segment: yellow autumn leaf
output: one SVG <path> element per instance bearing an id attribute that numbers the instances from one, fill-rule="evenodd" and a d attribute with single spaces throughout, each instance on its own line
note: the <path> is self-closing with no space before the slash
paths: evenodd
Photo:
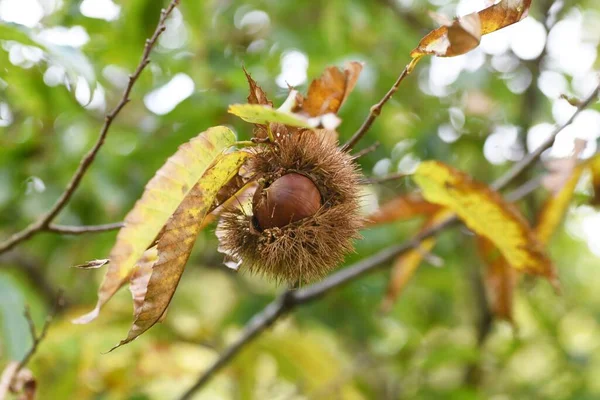
<path id="1" fill-rule="evenodd" d="M 114 349 L 133 340 L 154 325 L 164 314 L 174 294 L 197 237 L 203 226 L 203 222 L 212 208 L 218 192 L 239 170 L 242 165 L 250 154 L 243 151 L 238 151 L 223 156 L 212 166 L 205 173 L 186 196 L 167 223 L 158 241 L 156 248 L 158 258 L 151 267 L 151 272 L 144 295 L 142 304 L 136 303 L 135 320 L 126 339 L 122 340 Z M 133 292 L 135 301 L 143 291 L 143 285 L 150 270 L 146 264 L 139 265 L 140 277 L 135 283 L 142 288 L 136 287 Z M 153 252 L 148 256 L 153 257 Z"/>
<path id="2" fill-rule="evenodd" d="M 156 173 L 146 186 L 143 194 L 125 218 L 125 226 L 120 230 L 109 256 L 110 263 L 106 276 L 98 291 L 98 301 L 94 310 L 74 321 L 76 323 L 86 323 L 96 318 L 102 306 L 128 281 L 136 263 L 155 239 L 164 225 L 203 174 L 236 140 L 234 133 L 226 127 L 221 126 L 211 128 L 180 146 L 178 150 Z"/>
<path id="3" fill-rule="evenodd" d="M 573 169 L 571 175 L 559 192 L 549 198 L 543 206 L 538 216 L 538 221 L 535 227 L 535 232 L 539 241 L 546 246 L 563 219 L 565 214 L 572 199 L 575 188 L 585 168 L 585 165 L 580 165 Z"/>
<path id="4" fill-rule="evenodd" d="M 256 104 L 234 104 L 229 106 L 228 112 L 239 117 L 243 120 L 250 123 L 257 124 L 280 123 L 288 126 L 310 128 L 310 126 L 307 120 L 299 116 L 287 112 L 274 109 L 266 105 Z"/>
<path id="5" fill-rule="evenodd" d="M 484 272 L 484 281 L 489 308 L 494 316 L 498 318 L 513 322 L 513 302 L 514 292 L 517 281 L 517 272 L 509 264 L 506 259 L 490 241 L 482 236 L 478 236 L 477 240 L 480 253 L 487 266 Z"/>
<path id="6" fill-rule="evenodd" d="M 406 286 L 409 280 L 413 277 L 416 270 L 428 253 L 432 250 L 436 242 L 436 237 L 430 237 L 420 242 L 419 246 L 396 258 L 392 269 L 390 281 L 388 285 L 387 291 L 381 307 L 383 311 L 388 311 L 398 298 Z M 443 222 L 454 215 L 451 211 L 438 208 L 436 213 L 430 216 L 421 227 L 419 234 L 433 226 Z"/>
<path id="7" fill-rule="evenodd" d="M 520 271 L 544 276 L 549 278 L 555 284 L 555 272 L 551 262 L 528 224 L 515 207 L 508 203 L 496 192 L 492 190 L 486 185 L 474 181 L 466 174 L 440 162 L 434 161 L 427 161 L 420 164 L 412 177 L 422 190 L 424 197 L 429 201 L 446 207 L 454 211 L 463 222 L 476 233 L 490 240 L 501 252 L 513 268 Z"/>
<path id="8" fill-rule="evenodd" d="M 353 61 L 346 64 L 343 71 L 336 67 L 332 66 L 328 67 L 319 78 L 312 81 L 308 89 L 307 96 L 301 102 L 300 111 L 311 117 L 314 117 L 329 113 L 337 113 L 353 89 L 363 68 L 362 63 Z"/>
<path id="9" fill-rule="evenodd" d="M 600 155 L 596 155 L 592 160 L 590 164 L 592 176 L 592 183 L 594 192 L 594 196 L 592 200 L 592 205 L 600 205 Z"/>

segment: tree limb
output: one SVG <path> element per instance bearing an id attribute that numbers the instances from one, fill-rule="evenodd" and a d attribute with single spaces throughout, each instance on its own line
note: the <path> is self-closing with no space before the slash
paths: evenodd
<path id="1" fill-rule="evenodd" d="M 114 120 L 124 107 L 130 100 L 129 96 L 135 83 L 144 69 L 150 63 L 149 56 L 159 37 L 166 28 L 165 22 L 167 18 L 173 10 L 178 4 L 180 0 L 171 0 L 167 8 L 162 10 L 158 24 L 152 36 L 146 40 L 142 56 L 140 62 L 133 73 L 129 76 L 129 80 L 120 100 L 117 104 L 105 117 L 104 123 L 100 131 L 97 141 L 88 153 L 81 159 L 80 163 L 65 190 L 57 200 L 50 210 L 43 215 L 35 222 L 31 224 L 23 230 L 13 235 L 0 244 L 0 254 L 9 250 L 18 244 L 30 238 L 39 232 L 46 230 L 53 231 L 49 227 L 51 223 L 70 200 L 73 194 L 78 187 L 83 177 L 94 160 L 100 149 L 103 145 L 109 130 Z"/>
<path id="2" fill-rule="evenodd" d="M 315 300 L 340 287 L 368 273 L 375 271 L 394 258 L 416 247 L 425 239 L 435 235 L 459 222 L 455 216 L 420 233 L 410 240 L 401 244 L 389 247 L 371 256 L 333 274 L 321 281 L 306 287 L 294 291 L 288 290 L 278 297 L 250 320 L 246 326 L 241 336 L 228 348 L 222 353 L 212 366 L 202 374 L 192 387 L 187 390 L 180 398 L 181 400 L 190 399 L 193 394 L 202 387 L 242 349 L 263 331 L 273 324 L 277 319 L 299 306 Z M 540 157 L 544 150 L 551 146 L 556 135 L 570 124 L 577 115 L 597 98 L 600 91 L 600 84 L 594 91 L 591 96 L 581 103 L 571 118 L 564 124 L 556 128 L 551 137 L 532 153 L 516 164 L 491 185 L 496 191 L 504 188 Z M 535 178 L 532 183 L 528 182 L 508 195 L 511 201 L 518 201 L 539 186 L 540 180 Z"/>
<path id="3" fill-rule="evenodd" d="M 564 124 L 557 126 L 547 139 L 537 148 L 533 152 L 528 154 L 522 159 L 511 167 L 508 171 L 493 183 L 491 187 L 497 190 L 505 187 L 522 173 L 541 156 L 543 152 L 552 146 L 556 137 L 559 133 L 573 122 L 577 115 L 586 108 L 593 102 L 598 99 L 600 92 L 600 86 L 597 86 L 589 97 L 582 101 L 577 107 L 573 114 Z"/>

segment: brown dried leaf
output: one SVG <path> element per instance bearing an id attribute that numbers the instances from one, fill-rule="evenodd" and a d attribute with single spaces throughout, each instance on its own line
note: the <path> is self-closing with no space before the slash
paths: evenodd
<path id="1" fill-rule="evenodd" d="M 596 155 L 591 161 L 590 164 L 592 175 L 592 181 L 594 196 L 591 202 L 593 205 L 600 206 L 600 155 Z"/>
<path id="2" fill-rule="evenodd" d="M 514 292 L 517 281 L 517 273 L 510 265 L 494 245 L 488 240 L 481 236 L 478 236 L 478 246 L 482 257 L 485 262 L 487 267 L 484 274 L 484 279 L 489 307 L 494 316 L 498 318 L 513 322 L 513 302 Z"/>
<path id="3" fill-rule="evenodd" d="M 126 338 L 116 345 L 112 350 L 133 340 L 157 323 L 164 314 L 174 294 L 198 234 L 204 225 L 203 222 L 213 206 L 215 198 L 220 188 L 224 185 L 236 174 L 249 155 L 247 152 L 239 151 L 222 156 L 202 177 L 186 196 L 167 223 L 163 235 L 159 238 L 156 250 L 159 258 L 151 266 L 150 261 L 156 257 L 153 248 L 146 252 L 146 262 L 138 264 L 138 275 L 134 281 L 135 286 L 134 300 L 138 299 L 141 294 L 150 268 L 151 272 L 141 307 L 137 301 L 135 320 Z"/>
<path id="4" fill-rule="evenodd" d="M 418 267 L 433 248 L 436 242 L 436 237 L 431 237 L 422 241 L 419 246 L 398 257 L 395 261 L 392 269 L 390 281 L 388 285 L 387 291 L 381 306 L 382 311 L 388 312 L 399 297 Z M 420 233 L 437 224 L 442 222 L 454 214 L 447 210 L 442 210 L 438 207 L 438 211 L 427 220 L 422 226 L 419 232 Z"/>
<path id="5" fill-rule="evenodd" d="M 252 78 L 245 68 L 243 68 L 246 77 L 249 85 L 249 90 L 250 88 L 249 94 L 247 98 L 249 104 L 257 104 L 266 105 L 272 107 L 273 103 L 268 99 L 265 93 Z"/>
<path id="6" fill-rule="evenodd" d="M 399 221 L 407 220 L 413 218 L 423 215 L 432 215 L 440 210 L 440 206 L 427 201 L 421 196 L 414 193 L 404 194 L 389 201 L 383 205 L 377 210 L 366 218 L 368 225 L 376 225 Z"/>
<path id="7" fill-rule="evenodd" d="M 131 276 L 130 281 L 129 289 L 132 295 L 134 311 L 134 317 L 137 318 L 140 313 L 147 290 L 148 283 L 149 283 L 153 265 L 158 259 L 158 253 L 157 246 L 153 246 L 144 252 L 142 256 L 138 261 Z"/>
<path id="8" fill-rule="evenodd" d="M 97 260 L 92 260 L 85 263 L 73 266 L 72 268 L 87 269 L 95 269 L 100 268 L 109 263 L 110 259 L 95 259 Z"/>
<path id="9" fill-rule="evenodd" d="M 363 68 L 362 62 L 349 62 L 345 66 L 343 71 L 336 67 L 331 66 L 326 69 L 320 78 L 313 80 L 308 90 L 307 97 L 299 102 L 301 106 L 300 112 L 304 113 L 311 117 L 315 117 L 331 113 L 336 114 L 353 89 Z"/>
<path id="10" fill-rule="evenodd" d="M 417 47 L 411 53 L 411 58 L 419 58 L 426 54 L 431 54 L 442 57 L 449 57 L 463 54 L 479 46 L 481 36 L 493 32 L 522 20 L 527 14 L 532 0 L 503 0 L 498 3 L 479 12 L 470 14 L 456 19 L 449 25 L 445 25 L 431 32 L 422 39 Z"/>
<path id="11" fill-rule="evenodd" d="M 13 361 L 8 363 L 4 369 L 0 378 L 0 400 L 4 400 L 8 394 L 11 390 L 11 386 L 16 371 L 19 366 L 19 362 Z"/>
<path id="12" fill-rule="evenodd" d="M 37 389 L 37 382 L 32 372 L 27 368 L 22 368 L 17 372 L 19 367 L 19 363 L 15 361 L 11 361 L 4 369 L 0 378 L 0 400 L 6 399 L 9 393 L 19 394 L 19 400 L 35 400 Z"/>

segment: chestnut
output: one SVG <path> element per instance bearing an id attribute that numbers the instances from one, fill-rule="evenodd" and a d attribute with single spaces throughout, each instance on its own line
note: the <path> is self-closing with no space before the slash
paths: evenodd
<path id="1" fill-rule="evenodd" d="M 289 224 L 314 215 L 318 211 L 322 204 L 319 190 L 313 181 L 309 178 L 301 174 L 295 173 L 288 173 L 275 180 L 271 185 L 263 189 L 259 188 L 256 192 L 253 199 L 253 212 L 259 229 L 267 229 L 277 227 L 283 227 Z"/>

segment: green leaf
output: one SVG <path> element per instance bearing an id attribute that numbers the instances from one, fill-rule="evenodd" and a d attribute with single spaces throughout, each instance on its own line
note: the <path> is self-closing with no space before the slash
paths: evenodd
<path id="1" fill-rule="evenodd" d="M 245 121 L 255 124 L 280 123 L 289 126 L 311 128 L 307 120 L 293 114 L 277 110 L 265 105 L 253 104 L 234 104 L 229 107 L 228 112 L 239 117 Z"/>

